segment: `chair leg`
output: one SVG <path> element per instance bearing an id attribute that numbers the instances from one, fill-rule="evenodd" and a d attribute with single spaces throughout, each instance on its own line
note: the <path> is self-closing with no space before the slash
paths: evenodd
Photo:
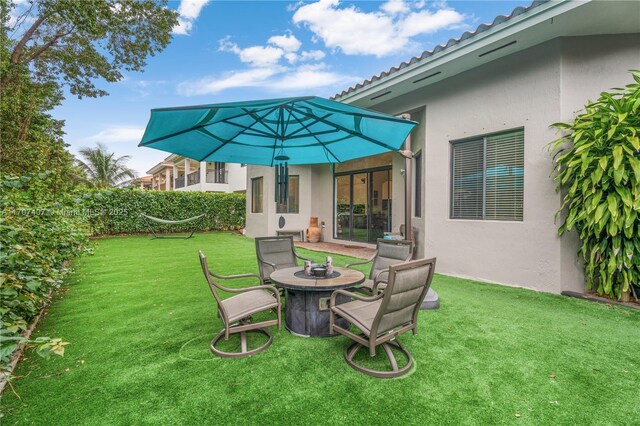
<path id="1" fill-rule="evenodd" d="M 272 344 L 273 337 L 269 331 L 265 329 L 257 329 L 253 330 L 250 330 L 239 332 L 241 347 L 241 352 L 225 352 L 218 349 L 214 346 L 225 336 L 225 330 L 220 331 L 211 342 L 210 347 L 211 352 L 218 356 L 225 358 L 241 358 L 257 354 L 268 348 Z M 246 333 L 260 333 L 267 336 L 268 338 L 267 342 L 256 348 L 249 350 L 248 347 Z"/>
<path id="2" fill-rule="evenodd" d="M 241 353 L 246 353 L 247 351 L 247 343 L 246 332 L 240 332 L 241 349 Z"/>
<path id="3" fill-rule="evenodd" d="M 282 307 L 280 306 L 278 306 L 277 311 L 278 329 L 278 330 L 282 330 L 282 312 L 281 314 Z"/>
<path id="4" fill-rule="evenodd" d="M 380 345 L 383 349 L 391 365 L 391 371 L 384 371 L 369 369 L 355 363 L 353 359 L 360 350 L 366 346 L 356 342 L 345 349 L 344 356 L 347 363 L 354 369 L 372 377 L 383 378 L 392 378 L 401 376 L 407 373 L 413 366 L 413 358 L 405 348 L 397 341 L 390 341 Z M 392 347 L 393 347 L 400 351 L 407 359 L 407 363 L 404 367 L 399 368 L 396 358 L 392 351 Z"/>

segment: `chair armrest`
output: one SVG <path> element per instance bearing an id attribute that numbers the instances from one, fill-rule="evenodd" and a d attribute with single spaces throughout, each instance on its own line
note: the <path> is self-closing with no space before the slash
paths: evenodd
<path id="1" fill-rule="evenodd" d="M 208 271 L 211 276 L 215 278 L 222 279 L 230 279 L 249 278 L 253 277 L 258 279 L 260 282 L 260 286 L 254 286 L 256 288 L 260 288 L 265 287 L 263 279 L 259 275 L 255 274 L 242 274 L 225 276 L 216 274 Z M 253 289 L 254 287 L 249 287 L 237 289 L 229 288 L 222 285 L 218 283 L 215 283 L 224 291 L 234 293 L 239 293 L 244 291 L 248 289 Z"/>
<path id="2" fill-rule="evenodd" d="M 384 280 L 382 280 L 374 282 L 372 289 L 372 293 L 374 294 L 378 294 L 378 288 L 379 284 L 383 284 L 387 285 L 388 283 L 388 282 Z"/>
<path id="3" fill-rule="evenodd" d="M 259 262 L 263 264 L 265 264 L 274 268 L 275 270 L 276 268 L 276 264 L 269 262 L 260 258 L 259 257 Z"/>
<path id="4" fill-rule="evenodd" d="M 301 255 L 295 250 L 295 248 L 294 247 L 293 252 L 296 258 L 298 258 L 302 260 L 308 261 L 312 261 L 313 263 L 313 259 L 308 258 Z"/>
<path id="5" fill-rule="evenodd" d="M 387 274 L 387 276 L 389 272 L 388 268 L 383 270 L 382 270 L 377 273 L 373 280 L 375 284 L 381 281 L 385 281 L 386 282 L 383 278 L 382 280 L 381 277 L 383 274 Z M 388 276 L 387 279 L 385 280 L 388 280 Z"/>
<path id="6" fill-rule="evenodd" d="M 382 297 L 382 294 L 373 296 L 364 296 L 345 290 L 336 290 L 331 294 L 330 304 L 330 308 L 331 308 L 336 306 L 335 302 L 337 295 L 341 294 L 358 300 L 370 302 L 376 301 Z"/>
<path id="7" fill-rule="evenodd" d="M 377 249 L 376 251 L 372 257 L 366 260 L 362 261 L 355 262 L 351 263 L 345 265 L 346 268 L 350 268 L 352 266 L 359 265 L 363 265 L 371 262 L 374 261 L 374 260 L 377 255 Z"/>

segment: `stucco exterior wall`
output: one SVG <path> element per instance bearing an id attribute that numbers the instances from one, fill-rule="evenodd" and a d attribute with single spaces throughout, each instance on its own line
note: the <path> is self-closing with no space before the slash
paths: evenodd
<path id="1" fill-rule="evenodd" d="M 316 211 L 312 207 L 314 200 L 317 196 L 312 187 L 312 175 L 315 169 L 323 166 L 289 166 L 289 175 L 298 175 L 300 184 L 299 193 L 300 200 L 299 213 L 282 214 L 276 213 L 275 192 L 275 172 L 273 168 L 264 166 L 257 166 L 247 165 L 247 216 L 245 232 L 247 236 L 254 237 L 276 235 L 279 217 L 283 215 L 286 223 L 282 230 L 306 230 L 309 225 L 309 221 L 312 211 Z M 252 213 L 251 203 L 252 199 L 252 178 L 263 177 L 263 213 Z M 324 179 L 318 179 L 323 189 L 328 186 Z M 328 199 L 331 203 L 332 192 Z M 328 164 L 323 167 L 329 169 Z"/>
<path id="2" fill-rule="evenodd" d="M 225 167 L 228 172 L 228 181 L 227 183 L 228 187 L 228 191 L 233 192 L 240 192 L 246 190 L 246 167 L 239 164 L 233 163 L 226 163 Z"/>
<path id="3" fill-rule="evenodd" d="M 562 203 L 551 178 L 552 163 L 547 144 L 558 136 L 549 124 L 571 119 L 588 99 L 595 99 L 601 91 L 614 87 L 622 87 L 630 81 L 628 69 L 640 69 L 640 35 L 620 35 L 560 38 L 494 61 L 427 87 L 370 107 L 394 115 L 409 112 L 420 125 L 412 134 L 412 150 L 423 154 L 423 199 L 422 217 L 413 219 L 413 224 L 418 230 L 418 257 L 438 257 L 437 272 L 457 276 L 556 293 L 566 290 L 584 291 L 584 280 L 580 264 L 576 260 L 578 242 L 575 234 L 558 238 L 554 214 Z M 523 221 L 450 220 L 450 141 L 523 127 L 525 140 L 524 203 Z M 301 194 L 300 215 L 285 215 L 288 228 L 307 228 L 310 214 L 317 215 L 326 225 L 324 236 L 326 241 L 333 241 L 333 176 L 329 165 L 304 167 L 293 174 L 300 174 Z M 273 188 L 273 172 L 271 168 L 249 167 L 247 198 L 247 232 L 249 236 L 274 235 L 277 228 Z M 403 223 L 404 181 L 400 171 L 404 168 L 404 160 L 397 154 L 393 162 L 393 230 Z M 265 175 L 265 214 L 250 214 L 250 177 Z"/>
<path id="4" fill-rule="evenodd" d="M 556 138 L 555 131 L 549 128 L 550 123 L 568 119 L 589 99 L 595 98 L 599 92 L 611 87 L 624 85 L 630 79 L 626 70 L 640 67 L 637 36 L 616 36 L 558 39 L 492 62 L 429 87 L 379 105 L 375 108 L 393 114 L 425 106 L 426 155 L 425 156 L 425 256 L 438 256 L 438 272 L 556 293 L 566 290 L 584 290 L 584 282 L 581 269 L 576 261 L 577 241 L 574 235 L 557 238 L 554 214 L 560 205 L 560 195 L 556 193 L 550 176 L 552 169 L 547 144 Z M 524 217 L 522 222 L 460 220 L 449 219 L 450 193 L 450 140 L 524 127 L 525 137 Z"/>

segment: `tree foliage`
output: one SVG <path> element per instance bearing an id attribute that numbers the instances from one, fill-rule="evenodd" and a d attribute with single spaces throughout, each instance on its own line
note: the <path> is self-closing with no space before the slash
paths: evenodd
<path id="1" fill-rule="evenodd" d="M 0 135 L 1 139 L 0 170 L 6 174 L 22 175 L 52 171 L 54 178 L 49 181 L 54 189 L 69 189 L 83 175 L 74 165 L 72 156 L 67 150 L 64 141 L 63 121 L 54 119 L 49 112 L 62 102 L 64 89 L 81 98 L 107 95 L 106 91 L 95 86 L 97 81 L 117 82 L 123 78 L 123 71 L 140 71 L 144 68 L 147 58 L 162 50 L 169 43 L 171 30 L 177 21 L 175 12 L 165 7 L 166 0 L 29 0 L 19 8 L 10 0 L 0 0 Z"/>
<path id="2" fill-rule="evenodd" d="M 563 202 L 560 212 L 565 215 L 558 234 L 575 229 L 582 241 L 578 255 L 583 259 L 588 288 L 619 298 L 640 282 L 640 71 L 632 71 L 634 83 L 610 93 L 603 92 L 597 101 L 588 103 L 582 113 L 569 123 L 557 123 L 553 125 L 564 132 L 564 136 L 553 142 L 556 187 L 564 192 Z"/>
<path id="3" fill-rule="evenodd" d="M 166 1 L 145 0 L 30 0 L 28 8 L 12 22 L 7 21 L 11 35 L 15 33 L 15 38 L 10 40 L 10 54 L 2 78 L 3 86 L 16 76 L 22 67 L 30 67 L 38 81 L 56 81 L 67 86 L 71 93 L 81 98 L 85 96 L 93 97 L 107 95 L 106 91 L 97 88 L 94 84 L 95 79 L 103 79 L 108 82 L 116 82 L 123 78 L 122 71 L 143 71 L 148 56 L 152 56 L 164 49 L 170 41 L 170 33 L 177 21 L 176 12 L 166 8 Z"/>
<path id="4" fill-rule="evenodd" d="M 59 104 L 63 96 L 55 83 L 34 81 L 27 69 L 19 69 L 0 95 L 0 169 L 3 173 L 18 175 L 43 172 L 47 170 L 52 171 L 56 177 L 50 181 L 52 185 L 64 187 L 75 181 L 74 177 L 77 173 L 73 166 L 73 157 L 66 149 L 66 145 L 63 140 L 63 121 L 54 119 L 48 112 Z M 5 75 L 7 61 L 5 60 L 9 53 L 5 38 L 3 36 L 0 51 L 2 69 L 2 75 Z"/>
<path id="5" fill-rule="evenodd" d="M 126 165 L 131 156 L 126 156 L 116 157 L 114 152 L 109 152 L 103 144 L 99 143 L 95 148 L 82 148 L 79 152 L 82 159 L 76 159 L 79 168 L 84 173 L 89 184 L 99 188 L 122 186 L 136 178 L 136 173 Z"/>

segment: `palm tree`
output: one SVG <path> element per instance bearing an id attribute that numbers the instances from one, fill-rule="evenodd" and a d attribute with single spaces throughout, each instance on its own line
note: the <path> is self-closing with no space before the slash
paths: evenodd
<path id="1" fill-rule="evenodd" d="M 84 147 L 78 150 L 83 160 L 76 159 L 78 166 L 86 175 L 89 183 L 99 188 L 121 186 L 136 178 L 136 172 L 126 166 L 130 156 L 115 157 L 115 153 L 109 152 L 105 146 L 101 143 L 97 143 L 95 148 Z"/>

